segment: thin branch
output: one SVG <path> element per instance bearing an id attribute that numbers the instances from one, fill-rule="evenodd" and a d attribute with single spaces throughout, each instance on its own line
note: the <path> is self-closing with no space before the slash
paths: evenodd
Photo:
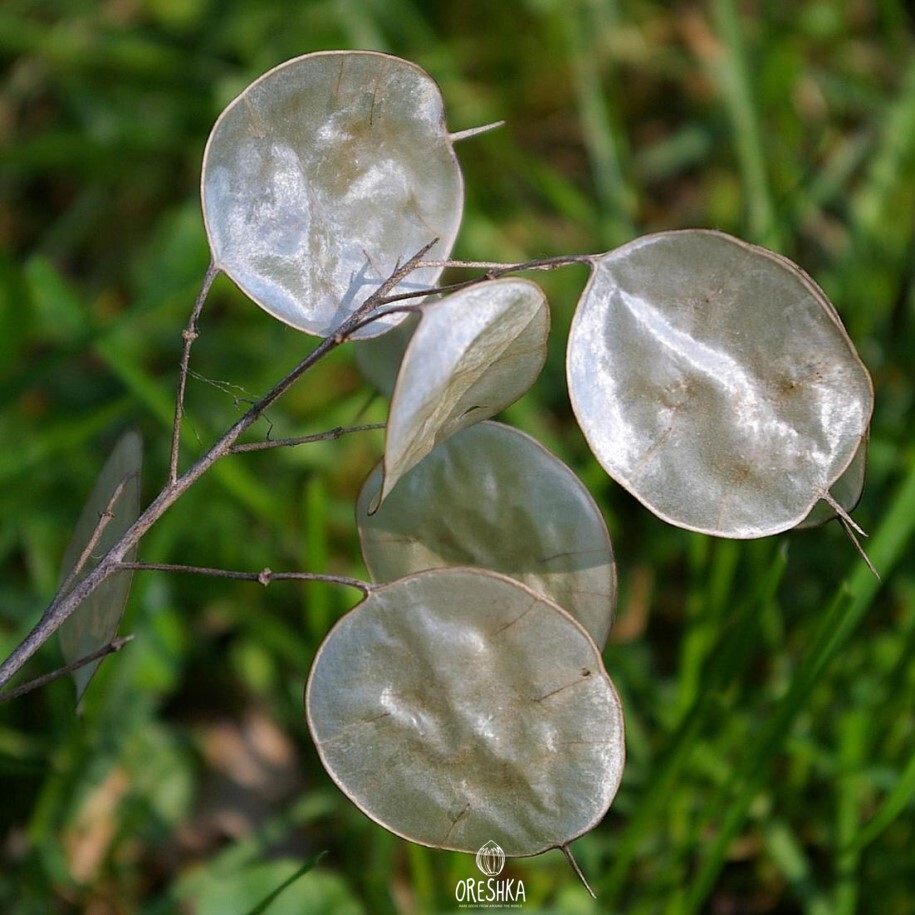
<path id="1" fill-rule="evenodd" d="M 29 681 L 14 689 L 0 692 L 0 704 L 17 698 L 71 673 L 86 665 L 118 651 L 125 645 L 134 639 L 134 635 L 127 635 L 113 640 L 101 648 L 52 672 Z"/>
<path id="2" fill-rule="evenodd" d="M 118 563 L 118 569 L 126 571 L 150 571 L 183 574 L 194 574 L 233 580 L 251 581 L 266 586 L 276 581 L 306 581 L 330 583 L 354 588 L 367 595 L 374 589 L 374 585 L 350 577 L 316 573 L 298 572 L 274 572 L 267 567 L 259 572 L 249 572 L 167 563 L 151 563 L 130 561 Z"/>
<path id="3" fill-rule="evenodd" d="M 837 516 L 845 521 L 856 533 L 865 538 L 869 535 L 853 520 L 844 507 L 835 498 L 828 490 L 820 497 L 836 512 Z"/>
<path id="4" fill-rule="evenodd" d="M 222 436 L 216 443 L 181 475 L 170 479 L 157 496 L 123 535 L 98 562 L 67 594 L 58 596 L 23 640 L 0 666 L 0 686 L 6 684 L 22 666 L 51 636 L 94 590 L 113 574 L 126 567 L 125 556 L 166 511 L 220 459 L 229 453 L 241 435 L 246 431 L 309 370 L 329 353 L 348 339 L 366 316 L 385 303 L 385 299 L 398 284 L 418 266 L 438 239 L 433 239 L 393 273 L 357 310 L 340 324 L 336 330 L 323 340 L 270 390 L 246 411 Z M 198 315 L 204 297 L 203 290 L 193 311 Z M 193 319 L 189 327 L 187 348 L 193 337 L 194 325 Z M 186 378 L 186 368 L 182 368 L 182 378 Z M 211 280 L 212 267 L 206 276 Z"/>
<path id="5" fill-rule="evenodd" d="M 170 459 L 169 483 L 173 485 L 177 481 L 180 449 L 180 436 L 184 410 L 184 403 L 191 348 L 198 335 L 198 322 L 204 304 L 213 282 L 220 271 L 212 260 L 209 265 L 186 328 L 182 331 L 183 346 L 179 370 L 178 390 L 177 390 Z"/>
<path id="6" fill-rule="evenodd" d="M 114 516 L 114 507 L 121 495 L 127 482 L 136 475 L 131 473 L 124 477 L 116 487 L 105 508 L 99 515 L 99 520 L 89 540 L 74 566 L 58 589 L 58 596 L 62 596 L 67 593 L 87 563 L 106 528 Z"/>
<path id="7" fill-rule="evenodd" d="M 422 314 L 422 305 L 394 305 L 386 308 L 388 302 L 420 296 L 424 297 L 430 295 L 428 291 L 406 294 L 387 298 L 378 309 L 368 316 L 362 319 L 351 329 L 351 334 L 386 317 L 395 314 Z M 465 284 L 458 284 L 458 288 L 464 288 Z M 442 290 L 434 289 L 433 294 Z"/>
<path id="8" fill-rule="evenodd" d="M 444 268 L 467 269 L 498 270 L 511 266 L 503 262 L 479 261 L 470 261 L 445 259 L 441 260 L 427 261 L 423 263 L 423 267 L 444 269 Z"/>
<path id="9" fill-rule="evenodd" d="M 535 259 L 530 261 L 509 264 L 499 262 L 447 260 L 427 261 L 422 262 L 421 267 L 454 268 L 465 269 L 486 269 L 487 273 L 483 280 L 495 278 L 506 274 L 531 270 L 550 270 L 578 263 L 593 266 L 595 259 L 594 255 L 562 255 L 552 257 Z"/>
<path id="10" fill-rule="evenodd" d="M 473 279 L 417 291 L 396 294 L 387 296 L 383 301 L 379 303 L 379 308 L 399 302 L 417 298 L 425 298 L 457 291 L 487 282 L 491 277 L 484 275 Z M 379 319 L 383 313 L 379 311 L 371 315 L 368 320 L 364 320 L 360 323 L 359 327 Z M 419 311 L 420 306 L 415 306 L 412 310 Z M 403 311 L 411 310 L 404 307 Z"/>
<path id="11" fill-rule="evenodd" d="M 462 140 L 474 137 L 489 132 L 502 126 L 507 122 L 501 120 L 474 128 L 470 128 L 465 130 L 450 134 L 449 138 L 452 143 L 460 142 Z"/>
<path id="12" fill-rule="evenodd" d="M 871 572 L 880 581 L 879 573 L 873 564 L 859 541 L 858 536 L 867 537 L 866 533 L 851 517 L 843 506 L 827 491 L 821 498 L 825 500 L 836 513 L 841 524 L 847 536 Z"/>
<path id="13" fill-rule="evenodd" d="M 387 304 L 389 294 L 405 278 L 421 266 L 423 262 L 422 258 L 438 243 L 439 238 L 434 238 L 409 259 L 405 264 L 395 269 L 391 275 L 343 324 L 338 332 L 333 335 L 332 339 L 341 342 L 348 337 L 363 318 L 382 305 Z M 427 295 L 429 291 L 415 293 L 419 295 Z"/>
<path id="14" fill-rule="evenodd" d="M 467 280 L 436 287 L 391 295 L 387 295 L 377 303 L 379 307 L 406 300 L 454 292 L 477 285 L 514 273 L 529 271 L 551 270 L 574 264 L 583 264 L 593 267 L 595 260 L 593 255 L 569 255 L 540 259 L 513 264 L 504 264 L 484 262 L 442 261 L 422 261 L 418 267 L 448 267 L 480 269 L 487 270 L 484 274 Z M 375 320 L 383 314 L 379 312 L 371 318 Z M 368 322 L 363 320 L 361 326 Z"/>
<path id="15" fill-rule="evenodd" d="M 590 255 L 565 255 L 511 264 L 488 262 L 479 262 L 442 260 L 438 261 L 421 261 L 416 264 L 418 268 L 433 267 L 440 268 L 449 267 L 479 269 L 485 269 L 486 273 L 480 276 L 446 285 L 385 296 L 379 300 L 371 314 L 366 317 L 361 317 L 355 325 L 348 330 L 350 334 L 387 316 L 397 313 L 421 313 L 422 305 L 413 305 L 390 307 L 386 306 L 413 299 L 430 297 L 463 290 L 512 273 L 533 270 L 550 270 L 578 263 L 593 266 L 595 258 Z"/>
<path id="16" fill-rule="evenodd" d="M 593 899 L 597 899 L 596 895 L 586 879 L 577 862 L 574 858 L 568 845 L 561 845 L 561 850 L 576 874 Z"/>
<path id="17" fill-rule="evenodd" d="M 359 432 L 380 430 L 385 428 L 386 423 L 374 423 L 350 427 L 339 427 L 319 433 L 291 438 L 271 440 L 235 445 L 229 449 L 229 454 L 237 454 L 265 450 L 280 447 L 294 446 L 322 441 L 330 441 L 335 440 L 347 434 Z"/>

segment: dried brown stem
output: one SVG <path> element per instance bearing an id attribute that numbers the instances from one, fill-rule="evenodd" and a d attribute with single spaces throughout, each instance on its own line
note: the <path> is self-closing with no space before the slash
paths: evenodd
<path id="1" fill-rule="evenodd" d="M 465 130 L 450 134 L 449 138 L 452 143 L 456 143 L 460 141 L 481 135 L 505 125 L 505 120 L 500 120 L 495 122 L 490 123 L 474 128 L 470 128 Z"/>
<path id="2" fill-rule="evenodd" d="M 857 536 L 867 537 L 866 532 L 851 518 L 846 509 L 827 491 L 822 497 L 835 512 L 847 536 L 873 575 L 880 581 L 879 573 L 871 561 L 859 540 Z"/>
<path id="3" fill-rule="evenodd" d="M 135 638 L 131 635 L 114 639 L 109 643 L 93 652 L 47 674 L 29 681 L 15 688 L 0 693 L 0 703 L 10 701 L 63 677 L 86 665 L 118 651 Z"/>
<path id="4" fill-rule="evenodd" d="M 366 316 L 383 304 L 386 296 L 421 263 L 424 256 L 438 240 L 434 239 L 400 267 L 348 318 L 331 335 L 326 338 L 226 431 L 215 444 L 181 475 L 170 479 L 158 495 L 91 571 L 75 584 L 69 592 L 58 595 L 33 628 L 0 667 L 0 686 L 5 685 L 31 656 L 35 653 L 94 590 L 113 574 L 125 567 L 125 556 L 166 511 L 216 462 L 230 453 L 240 436 L 246 431 L 309 370 L 329 353 L 348 339 Z M 206 281 L 197 301 L 201 307 L 208 285 Z M 190 334 L 186 346 L 193 342 L 194 321 L 189 326 Z M 207 276 L 212 283 L 212 267 Z M 181 374 L 186 380 L 186 367 Z"/>
<path id="5" fill-rule="evenodd" d="M 439 261 L 423 261 L 417 266 L 424 267 L 445 267 L 479 269 L 486 269 L 482 275 L 466 280 L 428 289 L 386 296 L 378 303 L 380 307 L 406 300 L 454 292 L 514 273 L 529 271 L 542 271 L 556 269 L 574 264 L 594 265 L 594 257 L 590 255 L 565 255 L 511 264 L 487 262 Z M 379 318 L 391 311 L 383 311 L 362 322 L 361 326 Z"/>
<path id="6" fill-rule="evenodd" d="M 114 516 L 114 507 L 121 495 L 125 486 L 135 474 L 128 474 L 117 486 L 111 496 L 104 510 L 100 513 L 98 522 L 89 540 L 74 566 L 58 589 L 58 596 L 65 595 L 72 586 L 87 563 L 106 528 Z"/>
<path id="7" fill-rule="evenodd" d="M 450 268 L 463 269 L 483 269 L 488 272 L 481 279 L 493 279 L 507 274 L 532 270 L 550 270 L 573 264 L 582 264 L 593 266 L 595 259 L 593 255 L 562 255 L 552 257 L 536 259 L 529 261 L 510 264 L 499 262 L 447 260 L 429 261 L 424 262 L 419 266 L 426 267 Z M 480 282 L 479 278 L 469 282 Z"/>
<path id="8" fill-rule="evenodd" d="M 251 572 L 166 563 L 150 563 L 134 561 L 118 563 L 118 569 L 125 571 L 150 571 L 183 574 L 193 574 L 234 580 L 251 581 L 266 586 L 276 581 L 309 581 L 330 583 L 355 588 L 367 595 L 373 589 L 373 585 L 350 577 L 316 573 L 298 572 L 274 572 L 267 567 L 259 572 Z"/>
<path id="9" fill-rule="evenodd" d="M 191 348 L 199 334 L 198 323 L 203 306 L 213 282 L 218 274 L 219 270 L 212 261 L 209 265 L 186 328 L 182 333 L 183 346 L 179 369 L 179 376 L 171 447 L 169 477 L 169 483 L 173 485 L 177 481 L 180 450 L 180 436 L 184 410 L 184 403 Z"/>
<path id="10" fill-rule="evenodd" d="M 596 895 L 586 879 L 577 862 L 574 858 L 568 845 L 561 845 L 561 850 L 576 874 L 593 899 L 597 899 Z"/>
<path id="11" fill-rule="evenodd" d="M 270 440 L 234 445 L 229 451 L 230 455 L 265 450 L 280 447 L 286 447 L 322 441 L 330 441 L 335 440 L 347 434 L 359 432 L 380 430 L 385 428 L 386 423 L 374 423 L 348 427 L 339 427 L 320 433 L 290 438 Z"/>
<path id="12" fill-rule="evenodd" d="M 402 265 L 398 267 L 360 307 L 226 431 L 220 439 L 185 472 L 179 476 L 180 433 L 191 347 L 198 333 L 197 324 L 205 300 L 219 269 L 210 264 L 183 337 L 184 343 L 180 364 L 168 481 L 159 494 L 93 569 L 67 591 L 60 591 L 36 625 L 0 667 L 0 686 L 6 684 L 21 667 L 99 585 L 118 570 L 142 567 L 123 559 L 160 517 L 217 461 L 229 454 L 266 447 L 235 445 L 239 438 L 246 431 L 313 366 L 362 327 L 381 316 L 385 305 L 469 287 L 507 274 L 529 270 L 546 270 L 576 263 L 593 264 L 593 257 L 582 255 L 547 258 L 509 265 L 487 264 L 485 274 L 467 281 L 436 289 L 395 295 L 391 294 L 404 278 L 426 263 L 422 259 L 438 241 L 433 239 Z M 302 573 L 274 573 L 266 570 L 261 573 L 230 573 L 224 577 L 246 577 L 261 581 L 266 572 L 268 581 L 286 578 L 328 581 L 360 588 L 365 594 L 370 586 L 356 580 Z M 214 570 L 162 565 L 161 570 L 212 574 Z M 313 437 L 304 437 L 299 440 L 287 440 L 282 444 L 298 444 Z M 344 433 L 332 430 L 321 437 L 333 438 Z M 79 561 L 84 565 L 91 551 L 90 546 Z M 415 310 L 407 305 L 393 310 Z M 97 542 L 100 531 L 92 537 Z"/>

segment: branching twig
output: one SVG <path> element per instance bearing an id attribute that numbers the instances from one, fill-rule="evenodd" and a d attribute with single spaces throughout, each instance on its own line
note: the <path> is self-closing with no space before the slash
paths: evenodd
<path id="1" fill-rule="evenodd" d="M 436 237 L 422 248 L 404 264 L 395 269 L 391 275 L 343 324 L 340 330 L 331 337 L 340 343 L 349 336 L 366 315 L 388 302 L 389 293 L 405 278 L 422 265 L 424 256 L 439 241 Z M 405 298 L 428 295 L 430 290 L 408 293 Z"/>
<path id="2" fill-rule="evenodd" d="M 579 263 L 593 266 L 595 258 L 593 255 L 562 255 L 552 257 L 536 259 L 531 261 L 509 264 L 499 262 L 448 260 L 424 261 L 418 266 L 423 267 L 466 269 L 484 269 L 488 273 L 481 279 L 492 279 L 506 274 L 531 270 L 550 270 L 569 265 Z"/>
<path id="3" fill-rule="evenodd" d="M 835 512 L 847 536 L 873 575 L 880 581 L 880 575 L 868 556 L 860 542 L 857 535 L 867 537 L 866 533 L 851 517 L 842 505 L 827 491 L 821 497 Z"/>
<path id="4" fill-rule="evenodd" d="M 198 322 L 203 306 L 213 282 L 220 271 L 212 261 L 207 269 L 201 289 L 196 300 L 186 328 L 182 333 L 184 343 L 181 356 L 171 448 L 169 478 L 169 484 L 173 484 L 177 481 L 180 447 L 180 437 L 184 408 L 184 403 L 191 348 L 198 335 Z"/>
<path id="5" fill-rule="evenodd" d="M 66 594 L 85 566 L 92 554 L 106 528 L 114 516 L 114 507 L 120 497 L 127 482 L 135 476 L 135 474 L 128 474 L 116 487 L 109 500 L 104 510 L 100 513 L 98 522 L 89 540 L 74 566 L 58 589 L 58 597 Z"/>
<path id="6" fill-rule="evenodd" d="M 109 643 L 93 652 L 52 672 L 29 681 L 15 688 L 0 693 L 0 703 L 16 699 L 55 680 L 67 675 L 84 666 L 119 650 L 125 645 L 134 639 L 133 634 L 115 639 Z"/>
<path id="7" fill-rule="evenodd" d="M 213 464 L 230 453 L 240 436 L 246 431 L 309 370 L 329 353 L 348 339 L 366 316 L 383 304 L 386 296 L 421 263 L 423 258 L 438 240 L 434 239 L 401 266 L 355 311 L 268 392 L 248 409 L 223 435 L 215 444 L 181 475 L 177 475 L 176 447 L 174 443 L 178 440 L 181 408 L 176 409 L 179 421 L 175 427 L 172 454 L 174 473 L 158 495 L 90 572 L 65 594 L 60 594 L 45 611 L 38 622 L 0 667 L 0 686 L 5 685 L 31 656 L 35 653 L 94 590 L 113 574 L 129 567 L 124 558 L 151 527 Z M 196 333 L 196 319 L 216 271 L 210 267 L 186 332 L 179 388 L 186 382 L 189 348 Z"/>
<path id="8" fill-rule="evenodd" d="M 397 313 L 420 313 L 423 307 L 419 305 L 397 305 L 397 303 L 413 299 L 430 297 L 463 290 L 509 274 L 533 270 L 550 270 L 574 264 L 594 265 L 594 257 L 590 255 L 565 255 L 511 264 L 487 262 L 441 260 L 437 261 L 422 261 L 416 265 L 420 268 L 431 267 L 441 268 L 448 267 L 486 270 L 482 275 L 466 280 L 431 288 L 383 296 L 377 304 L 376 308 L 369 316 L 361 318 L 350 331 L 352 333 L 389 315 Z"/>
<path id="9" fill-rule="evenodd" d="M 183 574 L 193 574 L 235 580 L 252 581 L 266 586 L 275 581 L 304 581 L 321 582 L 346 586 L 357 589 L 366 595 L 375 588 L 372 584 L 349 577 L 317 573 L 297 572 L 274 572 L 267 567 L 259 572 L 249 572 L 167 563 L 149 563 L 134 561 L 118 563 L 118 569 L 126 571 L 150 571 Z"/>
<path id="10" fill-rule="evenodd" d="M 487 262 L 439 261 L 422 261 L 418 267 L 448 267 L 478 269 L 485 269 L 486 273 L 470 279 L 424 290 L 420 290 L 386 296 L 378 303 L 379 307 L 410 299 L 454 292 L 514 273 L 529 271 L 545 271 L 575 264 L 582 264 L 593 266 L 595 259 L 590 255 L 566 255 L 511 264 L 503 264 Z M 375 320 L 382 316 L 383 312 L 379 312 L 369 320 Z M 365 320 L 361 326 L 369 322 Z"/>
<path id="11" fill-rule="evenodd" d="M 378 309 L 368 316 L 360 320 L 350 331 L 354 333 L 364 327 L 393 314 L 422 314 L 422 305 L 394 305 L 387 307 L 387 302 L 395 302 L 399 300 L 418 297 L 425 297 L 443 290 L 447 291 L 447 286 L 430 290 L 389 297 L 380 304 Z M 459 288 L 463 288 L 465 284 L 459 284 Z"/>
<path id="12" fill-rule="evenodd" d="M 383 307 L 401 301 L 464 288 L 514 272 L 551 269 L 574 263 L 593 264 L 593 256 L 577 255 L 547 258 L 511 265 L 488 265 L 484 275 L 452 286 L 392 295 L 394 289 L 411 273 L 424 264 L 423 258 L 439 240 L 433 239 L 391 274 L 359 307 L 266 394 L 256 402 L 183 474 L 178 474 L 180 431 L 191 347 L 197 335 L 197 323 L 204 301 L 219 270 L 210 264 L 184 335 L 184 345 L 181 359 L 168 481 L 159 494 L 94 568 L 66 592 L 60 592 L 31 631 L 0 667 L 0 686 L 6 684 L 21 667 L 95 589 L 114 573 L 136 566 L 124 560 L 129 552 L 161 516 L 219 459 L 238 450 L 258 450 L 247 446 L 235 446 L 238 439 L 312 367 L 366 324 L 380 316 Z M 309 573 L 270 573 L 267 581 L 282 577 L 296 577 L 302 580 L 325 580 L 366 590 L 369 586 L 352 579 L 316 576 Z M 190 567 L 162 567 L 164 571 L 191 571 Z M 239 577 L 253 575 L 257 581 L 263 573 L 239 573 Z M 416 310 L 406 306 L 396 310 Z"/>
<path id="13" fill-rule="evenodd" d="M 577 862 L 574 858 L 568 845 L 561 845 L 561 850 L 576 874 L 593 899 L 597 899 L 596 895 L 586 879 Z"/>
<path id="14" fill-rule="evenodd" d="M 338 439 L 344 435 L 357 432 L 381 430 L 385 428 L 386 423 L 373 423 L 350 427 L 337 427 L 326 432 L 290 438 L 271 440 L 235 445 L 229 449 L 229 454 L 237 454 L 265 450 L 280 447 L 294 446 L 321 441 L 330 441 Z"/>

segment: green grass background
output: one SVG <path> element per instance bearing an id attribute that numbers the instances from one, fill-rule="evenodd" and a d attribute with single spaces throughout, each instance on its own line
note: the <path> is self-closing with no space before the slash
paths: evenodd
<path id="1" fill-rule="evenodd" d="M 564 336 L 586 273 L 578 266 L 541 277 L 554 309 L 553 345 L 544 377 L 506 416 L 574 466 L 604 509 L 620 564 L 620 623 L 604 658 L 626 707 L 628 762 L 621 790 L 605 821 L 573 849 L 600 899 L 592 903 L 558 852 L 508 864 L 527 889 L 526 912 L 908 913 L 915 890 L 915 568 L 910 557 L 915 508 L 912 357 L 915 347 L 915 22 L 903 0 L 673 3 L 600 0 L 461 0 L 274 0 L 6 0 L 0 12 L 0 650 L 9 653 L 53 594 L 69 531 L 118 432 L 137 426 L 146 440 L 145 501 L 164 480 L 180 334 L 208 261 L 196 190 L 203 144 L 220 109 L 255 76 L 291 56 L 323 48 L 374 48 L 416 60 L 441 82 L 453 131 L 504 118 L 505 128 L 459 146 L 468 193 L 459 257 L 504 260 L 604 251 L 648 230 L 715 227 L 780 250 L 800 263 L 828 292 L 873 375 L 877 394 L 866 493 L 855 517 L 872 535 L 866 546 L 883 579 L 869 575 L 837 525 L 750 542 L 716 540 L 663 525 L 603 475 L 570 417 L 563 375 Z M 259 586 L 191 577 L 138 574 L 121 630 L 137 639 L 100 669 L 78 720 L 67 680 L 0 708 L 0 910 L 13 913 L 245 913 L 324 853 L 265 908 L 269 913 L 453 912 L 455 882 L 477 874 L 471 857 L 410 846 L 365 819 L 324 776 L 306 730 L 300 697 L 313 654 L 330 624 L 354 602 L 354 592 L 317 584 Z M 142 559 L 242 569 L 294 569 L 362 576 L 352 509 L 361 482 L 381 452 L 380 432 L 305 447 L 236 457 L 219 464 L 141 542 Z M 193 358 L 185 454 L 198 452 L 313 344 L 265 316 L 222 278 L 208 301 Z M 297 387 L 268 417 L 275 438 L 385 417 L 343 350 Z M 51 643 L 27 667 L 36 676 L 61 663 Z"/>

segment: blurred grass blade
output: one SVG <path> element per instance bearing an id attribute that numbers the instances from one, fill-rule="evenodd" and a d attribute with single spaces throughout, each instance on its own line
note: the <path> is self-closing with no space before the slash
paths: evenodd
<path id="1" fill-rule="evenodd" d="M 755 592 L 740 607 L 709 656 L 701 676 L 704 686 L 682 718 L 676 730 L 668 740 L 665 753 L 652 768 L 651 780 L 642 792 L 637 810 L 631 816 L 614 855 L 612 867 L 606 880 L 599 890 L 599 897 L 608 902 L 616 900 L 623 889 L 632 863 L 651 831 L 656 829 L 660 813 L 670 801 L 680 776 L 688 762 L 705 725 L 720 707 L 718 698 L 741 673 L 748 657 L 757 643 L 762 615 L 760 610 L 772 600 L 784 574 L 787 563 L 787 551 L 780 548 Z"/>
<path id="2" fill-rule="evenodd" d="M 848 848 L 849 851 L 857 851 L 864 848 L 880 836 L 907 808 L 915 795 L 915 756 L 913 756 L 892 790 L 886 797 L 881 805 Z"/>
<path id="3" fill-rule="evenodd" d="M 713 72 L 722 93 L 724 103 L 732 123 L 732 132 L 747 205 L 748 230 L 752 240 L 759 244 L 778 250 L 782 248 L 765 159 L 766 150 L 757 102 L 750 77 L 750 67 L 743 38 L 741 19 L 734 0 L 715 0 L 713 7 L 715 26 L 723 46 L 713 62 Z"/>
<path id="4" fill-rule="evenodd" d="M 720 824 L 690 889 L 684 911 L 699 912 L 723 866 L 731 843 L 744 823 L 750 806 L 771 770 L 772 761 L 783 750 L 793 724 L 800 712 L 805 709 L 812 691 L 852 634 L 871 605 L 881 585 L 863 562 L 857 565 L 848 583 L 841 588 L 821 622 L 809 651 L 800 661 L 790 688 L 773 712 L 768 722 L 748 748 L 742 769 L 738 769 L 720 794 L 717 804 L 710 805 L 708 822 Z M 875 565 L 885 579 L 902 554 L 915 528 L 915 465 L 910 465 L 909 472 L 895 499 L 887 501 L 892 507 L 871 541 L 871 555 Z"/>
<path id="5" fill-rule="evenodd" d="M 275 900 L 289 887 L 314 868 L 326 854 L 326 851 L 320 853 L 316 856 L 304 864 L 287 879 L 283 882 L 257 905 L 249 911 L 246 915 L 262 915 Z"/>
<path id="6" fill-rule="evenodd" d="M 601 71 L 598 49 L 599 37 L 608 33 L 615 25 L 616 14 L 608 11 L 613 5 L 574 2 L 557 6 L 557 26 L 564 34 L 573 83 L 582 139 L 589 159 L 597 196 L 600 203 L 601 241 L 608 246 L 622 243 L 634 234 L 638 207 L 638 193 L 630 178 L 628 145 L 619 110 L 620 93 L 607 85 L 607 74 Z"/>

